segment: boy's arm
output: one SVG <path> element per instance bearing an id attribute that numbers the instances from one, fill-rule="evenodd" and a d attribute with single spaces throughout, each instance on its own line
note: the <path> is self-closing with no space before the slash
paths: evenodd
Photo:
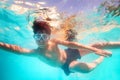
<path id="1" fill-rule="evenodd" d="M 111 53 L 107 51 L 102 50 L 94 47 L 83 45 L 79 43 L 75 42 L 63 41 L 57 40 L 53 40 L 58 44 L 60 44 L 66 46 L 70 48 L 79 49 L 81 48 L 90 50 L 94 52 L 99 55 L 106 56 L 106 55 L 111 56 Z"/>
<path id="2" fill-rule="evenodd" d="M 76 49 L 80 49 L 81 48 L 90 50 L 96 52 L 98 50 L 100 49 L 98 49 L 93 47 L 87 46 L 84 45 L 76 42 L 67 41 L 63 41 L 54 39 L 54 41 L 58 44 L 66 46 L 70 48 Z"/>
<path id="3" fill-rule="evenodd" d="M 21 53 L 25 54 L 28 54 L 33 52 L 35 50 L 31 50 L 19 47 L 19 46 L 9 44 L 0 42 L 0 48 L 10 51 L 17 52 L 19 54 L 23 54 Z"/>

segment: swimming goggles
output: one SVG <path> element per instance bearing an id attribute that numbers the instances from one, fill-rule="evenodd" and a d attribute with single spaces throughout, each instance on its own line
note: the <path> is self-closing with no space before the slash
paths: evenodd
<path id="1" fill-rule="evenodd" d="M 40 41 L 46 41 L 50 39 L 50 35 L 49 35 L 45 33 L 37 33 L 35 34 L 34 35 L 34 39 Z"/>

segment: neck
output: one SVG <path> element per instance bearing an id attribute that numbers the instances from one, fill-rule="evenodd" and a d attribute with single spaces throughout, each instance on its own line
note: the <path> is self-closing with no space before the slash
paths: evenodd
<path id="1" fill-rule="evenodd" d="M 37 48 L 38 52 L 40 52 L 41 55 L 45 53 L 46 50 L 45 47 L 39 47 Z"/>

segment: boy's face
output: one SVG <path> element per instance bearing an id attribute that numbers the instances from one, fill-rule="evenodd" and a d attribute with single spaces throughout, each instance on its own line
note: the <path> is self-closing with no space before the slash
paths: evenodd
<path id="1" fill-rule="evenodd" d="M 49 35 L 45 33 L 41 33 L 37 32 L 39 33 L 34 34 L 34 38 L 36 41 L 39 47 L 39 45 L 45 45 L 50 38 L 50 35 Z"/>

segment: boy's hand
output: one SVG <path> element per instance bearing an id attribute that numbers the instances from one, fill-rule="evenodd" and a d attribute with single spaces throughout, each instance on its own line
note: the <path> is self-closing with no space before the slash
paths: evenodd
<path id="1" fill-rule="evenodd" d="M 112 53 L 108 51 L 104 50 L 98 50 L 97 49 L 96 54 L 107 57 L 111 57 L 112 55 Z"/>

